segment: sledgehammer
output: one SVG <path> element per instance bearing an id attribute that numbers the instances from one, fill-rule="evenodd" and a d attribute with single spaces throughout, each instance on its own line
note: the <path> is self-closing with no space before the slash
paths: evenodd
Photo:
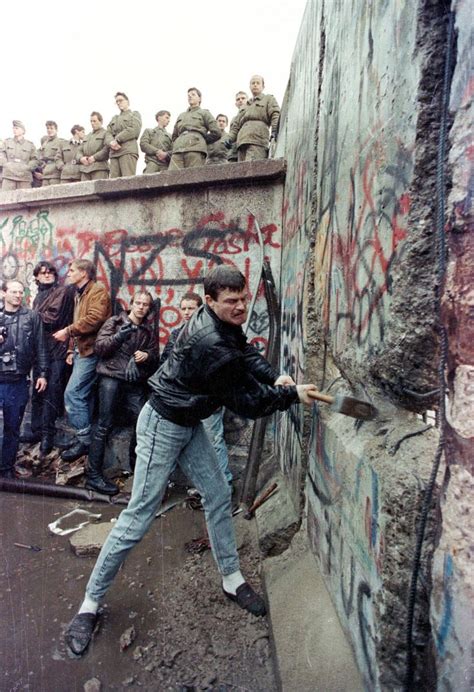
<path id="1" fill-rule="evenodd" d="M 359 419 L 370 420 L 375 418 L 378 413 L 377 409 L 370 403 L 347 396 L 336 395 L 335 397 L 311 390 L 306 393 L 313 399 L 329 404 L 332 410 L 339 413 Z"/>

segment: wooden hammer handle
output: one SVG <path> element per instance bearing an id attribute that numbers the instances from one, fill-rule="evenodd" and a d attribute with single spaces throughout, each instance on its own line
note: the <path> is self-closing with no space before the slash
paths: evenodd
<path id="1" fill-rule="evenodd" d="M 258 508 L 264 503 L 269 496 L 271 494 L 275 491 L 278 486 L 274 481 L 268 489 L 257 498 L 248 510 L 248 514 L 252 515 L 255 511 Z"/>
<path id="2" fill-rule="evenodd" d="M 329 395 L 324 394 L 322 393 L 309 390 L 307 393 L 309 397 L 323 402 L 329 404 L 333 404 L 334 402 L 334 398 Z"/>

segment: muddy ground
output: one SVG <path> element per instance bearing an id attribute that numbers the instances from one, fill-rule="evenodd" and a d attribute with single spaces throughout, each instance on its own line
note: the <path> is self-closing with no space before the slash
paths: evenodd
<path id="1" fill-rule="evenodd" d="M 72 692 L 78 690 L 117 690 L 134 687 L 157 692 L 169 690 L 269 691 L 277 689 L 270 650 L 268 620 L 254 618 L 226 599 L 221 590 L 220 581 L 209 550 L 201 554 L 189 554 L 184 547 L 189 540 L 205 535 L 203 512 L 179 506 L 156 521 L 142 543 L 131 553 L 107 595 L 99 629 L 86 655 L 78 659 L 69 654 L 62 636 L 81 599 L 94 561 L 93 557 L 79 557 L 73 553 L 68 537 L 52 535 L 46 525 L 78 506 L 103 515 L 99 522 L 108 522 L 120 512 L 120 508 L 111 504 L 87 503 L 2 492 L 0 496 L 0 538 L 2 559 L 0 571 L 0 688 L 2 692 L 25 690 L 37 692 Z M 259 562 L 255 548 L 254 526 L 239 514 L 235 520 L 244 574 L 259 591 Z M 40 552 L 18 547 L 14 543 L 40 546 Z"/>

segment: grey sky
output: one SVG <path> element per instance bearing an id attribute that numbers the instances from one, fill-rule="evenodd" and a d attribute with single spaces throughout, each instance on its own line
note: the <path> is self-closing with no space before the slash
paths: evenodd
<path id="1" fill-rule="evenodd" d="M 250 76 L 256 73 L 265 76 L 265 92 L 274 94 L 281 105 L 289 76 L 291 60 L 306 0 L 292 0 L 292 4 L 267 0 L 240 0 L 236 3 L 211 0 L 199 3 L 186 0 L 163 3 L 141 0 L 95 0 L 33 2 L 28 0 L 22 4 L 5 3 L 2 9 L 2 107 L 0 111 L 0 137 L 12 137 L 12 118 L 22 119 L 26 126 L 26 136 L 38 146 L 40 138 L 45 133 L 44 122 L 49 118 L 58 122 L 60 136 L 67 138 L 72 125 L 79 122 L 89 131 L 89 115 L 92 110 L 101 111 L 106 125 L 117 110 L 113 98 L 116 91 L 124 91 L 129 96 L 131 108 L 141 113 L 144 127 L 154 127 L 154 112 L 163 108 L 171 111 L 171 129 L 179 112 L 187 108 L 187 87 L 196 86 L 203 92 L 202 105 L 214 115 L 221 111 L 231 117 L 235 114 L 234 95 L 237 90 L 247 90 Z"/>

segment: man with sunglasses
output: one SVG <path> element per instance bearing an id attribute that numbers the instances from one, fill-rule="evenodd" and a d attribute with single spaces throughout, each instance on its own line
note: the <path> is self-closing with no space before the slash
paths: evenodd
<path id="1" fill-rule="evenodd" d="M 74 287 L 59 285 L 57 270 L 53 264 L 47 261 L 40 261 L 35 267 L 33 272 L 38 288 L 38 292 L 33 302 L 32 309 L 38 313 L 41 319 L 46 338 L 50 362 L 48 385 L 47 389 L 41 392 L 33 387 L 31 407 L 31 435 L 25 435 L 20 439 L 25 442 L 35 443 L 40 441 L 40 455 L 45 456 L 51 452 L 54 441 L 56 420 L 62 412 L 64 391 L 66 383 L 66 371 L 67 343 L 57 341 L 51 336 L 54 332 L 67 326 L 72 320 L 74 304 Z M 37 379 L 37 363 L 33 370 L 33 380 Z"/>

